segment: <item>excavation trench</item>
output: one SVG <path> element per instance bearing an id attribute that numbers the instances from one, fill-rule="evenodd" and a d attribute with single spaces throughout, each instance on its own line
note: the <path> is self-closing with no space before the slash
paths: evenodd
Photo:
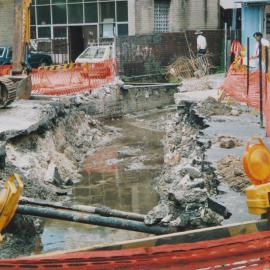
<path id="1" fill-rule="evenodd" d="M 82 113 L 75 112 L 61 119 L 52 129 L 40 134 L 36 133 L 26 137 L 16 138 L 7 144 L 7 168 L 15 168 L 23 172 L 25 179 L 30 178 L 31 182 L 27 181 L 24 196 L 28 197 L 33 196 L 37 198 L 65 201 L 76 204 L 101 206 L 105 206 L 120 210 L 143 214 L 147 213 L 158 203 L 158 196 L 153 187 L 153 180 L 161 171 L 164 155 L 162 142 L 165 132 L 165 124 L 175 107 L 159 109 L 148 112 L 129 115 L 119 119 L 100 122 L 93 119 Z M 23 229 L 21 236 L 18 231 L 13 235 L 7 234 L 8 239 L 0 248 L 0 257 L 13 257 L 59 250 L 64 250 L 85 247 L 102 243 L 112 243 L 118 241 L 142 238 L 149 235 L 141 233 L 96 226 L 92 226 L 49 219 L 35 219 L 35 223 L 40 223 L 40 232 L 34 237 L 28 237 Z M 60 187 L 46 179 L 46 183 L 42 182 L 41 175 L 48 177 L 48 167 L 56 166 L 65 184 Z M 24 237 L 29 241 L 27 246 L 23 245 Z M 86 158 L 80 161 L 78 157 L 80 153 Z M 80 130 L 80 138 L 75 134 L 76 130 Z M 20 228 L 25 225 L 19 221 Z M 61 134 L 67 134 L 63 139 Z M 83 137 L 88 131 L 88 136 Z M 70 187 L 69 182 L 74 182 Z M 65 142 L 66 148 L 62 148 Z M 75 167 L 78 161 L 78 168 Z"/>
<path id="2" fill-rule="evenodd" d="M 230 191 L 218 195 L 218 182 L 211 163 L 206 160 L 204 155 L 209 146 L 204 131 L 207 127 L 205 112 L 198 112 L 196 102 L 182 102 L 180 106 L 153 110 L 143 113 L 133 113 L 118 119 L 100 122 L 80 111 L 70 111 L 64 115 L 62 113 L 42 129 L 27 136 L 16 137 L 7 143 L 7 162 L 5 174 L 17 171 L 25 176 L 26 185 L 24 196 L 55 201 L 66 201 L 76 204 L 111 207 L 115 209 L 147 215 L 146 224 L 164 224 L 178 227 L 182 230 L 223 224 L 223 218 L 209 207 L 208 198 L 213 197 L 221 202 L 230 202 L 229 198 L 234 194 Z M 31 229 L 20 219 L 7 237 L 6 241 L 0 246 L 0 257 L 14 257 L 32 254 L 39 254 L 59 250 L 75 249 L 94 245 L 141 238 L 149 236 L 146 234 L 103 227 L 85 225 L 48 219 L 34 219 Z M 244 212 L 233 218 L 233 222 L 248 219 Z M 243 204 L 244 200 L 243 196 L 235 196 L 235 203 Z"/>

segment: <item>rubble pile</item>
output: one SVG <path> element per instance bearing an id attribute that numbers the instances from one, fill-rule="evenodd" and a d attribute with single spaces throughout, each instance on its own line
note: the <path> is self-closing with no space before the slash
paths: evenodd
<path id="1" fill-rule="evenodd" d="M 207 99 L 202 102 L 198 105 L 198 111 L 202 114 L 209 117 L 211 116 L 218 115 L 231 115 L 232 113 L 232 108 L 229 106 L 223 103 L 219 102 L 214 98 L 212 97 L 208 97 Z"/>
<path id="2" fill-rule="evenodd" d="M 246 188 L 251 184 L 245 174 L 242 163 L 242 161 L 241 157 L 237 156 L 230 155 L 220 160 L 217 164 L 217 169 L 216 173 L 221 177 L 222 181 L 229 185 L 229 187 L 233 190 L 237 192 L 244 192 Z"/>
<path id="3" fill-rule="evenodd" d="M 38 182 L 42 186 L 51 191 L 53 195 L 66 195 L 67 190 L 58 190 L 64 188 L 71 183 L 79 180 L 78 170 L 80 166 L 80 162 L 83 161 L 89 150 L 93 150 L 97 145 L 106 144 L 111 136 L 119 134 L 113 132 L 105 135 L 105 130 L 102 126 L 99 121 L 93 119 L 83 112 L 74 112 L 63 118 L 59 118 L 51 123 L 51 129 L 41 133 L 36 132 L 26 137 L 20 137 L 8 142 L 6 147 L 7 161 L 18 169 L 25 178 L 32 183 Z M 30 195 L 40 197 L 41 194 L 35 192 Z M 27 194 L 28 187 L 25 189 Z M 45 193 L 48 197 L 48 191 Z"/>
<path id="4" fill-rule="evenodd" d="M 155 184 L 157 192 L 160 196 L 160 202 L 154 209 L 149 212 L 145 220 L 145 224 L 154 224 L 159 223 L 186 229 L 217 225 L 223 221 L 223 217 L 218 214 L 208 207 L 208 199 L 210 195 L 216 193 L 218 182 L 214 170 L 210 164 L 204 160 L 204 153 L 211 143 L 203 138 L 202 129 L 207 128 L 203 117 L 199 116 L 195 104 L 183 101 L 178 107 L 178 111 L 174 117 L 167 125 L 166 136 L 164 143 L 165 145 L 165 166 L 162 175 L 156 179 L 157 183 Z"/>
<path id="5" fill-rule="evenodd" d="M 241 146 L 242 144 L 237 138 L 230 136 L 219 136 L 217 142 L 220 148 L 230 149 Z"/>

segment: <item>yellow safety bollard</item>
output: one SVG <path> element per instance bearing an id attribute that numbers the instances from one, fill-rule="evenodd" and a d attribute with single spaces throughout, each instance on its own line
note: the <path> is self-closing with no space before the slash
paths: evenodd
<path id="1" fill-rule="evenodd" d="M 246 191 L 247 203 L 248 209 L 250 214 L 258 215 L 262 215 L 267 213 L 270 206 L 269 202 L 270 184 L 270 183 L 265 183 L 267 184 L 257 185 L 253 185 L 247 188 Z"/>
<path id="2" fill-rule="evenodd" d="M 20 176 L 16 174 L 12 175 L 5 184 L 3 189 L 0 192 L 0 242 L 3 238 L 1 235 L 2 232 L 10 222 L 15 214 L 23 188 L 23 182 Z"/>

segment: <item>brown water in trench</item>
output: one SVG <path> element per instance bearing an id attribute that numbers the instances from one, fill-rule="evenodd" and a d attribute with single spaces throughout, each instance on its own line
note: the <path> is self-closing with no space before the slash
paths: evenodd
<path id="1" fill-rule="evenodd" d="M 97 151 L 86 159 L 83 168 L 83 180 L 72 188 L 72 192 L 71 201 L 77 204 L 92 205 L 102 205 L 121 210 L 129 211 L 144 214 L 150 210 L 156 205 L 158 198 L 152 185 L 153 178 L 160 173 L 163 162 L 163 147 L 160 141 L 165 133 L 159 130 L 159 119 L 164 117 L 165 113 L 156 113 L 147 116 L 128 118 L 115 121 L 105 124 L 121 129 L 122 136 L 115 140 L 109 145 L 98 148 Z M 84 247 L 88 247 L 94 245 L 141 238 L 147 236 L 146 234 L 95 226 L 84 225 L 67 222 L 57 221 L 47 219 L 45 226 L 44 231 L 38 244 L 36 253 L 41 253 L 59 250 L 74 249 Z"/>

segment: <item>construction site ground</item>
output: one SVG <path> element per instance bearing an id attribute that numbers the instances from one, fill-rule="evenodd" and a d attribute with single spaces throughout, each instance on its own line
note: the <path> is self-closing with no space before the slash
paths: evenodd
<path id="1" fill-rule="evenodd" d="M 101 89 L 99 93 L 88 96 L 80 95 L 70 98 L 39 98 L 27 101 L 17 101 L 5 110 L 0 110 L 0 137 L 7 156 L 5 169 L 0 171 L 0 183 L 4 182 L 9 174 L 17 172 L 24 176 L 25 184 L 24 196 L 53 200 L 72 201 L 83 204 L 104 205 L 115 208 L 147 214 L 146 223 L 161 223 L 188 229 L 252 220 L 257 218 L 248 214 L 245 202 L 244 189 L 249 183 L 243 171 L 241 161 L 246 141 L 254 135 L 262 137 L 270 145 L 269 140 L 265 138 L 265 130 L 260 128 L 258 112 L 253 111 L 244 105 L 225 100 L 221 104 L 216 100 L 219 95 L 219 87 L 225 78 L 223 74 L 210 76 L 206 78 L 184 81 L 170 106 L 158 106 L 154 109 L 140 110 L 104 119 L 95 117 L 87 107 L 93 108 L 94 100 L 98 105 L 100 100 L 109 99 L 110 108 L 117 108 L 111 104 L 119 99 L 114 86 Z M 13 227 L 0 248 L 0 257 L 7 257 L 34 254 L 56 250 L 85 247 L 103 242 L 113 242 L 143 237 L 147 235 L 97 227 L 72 224 L 58 221 L 34 219 L 26 222 L 25 226 L 21 219 Z M 198 195 L 206 199 L 210 197 L 226 207 L 232 214 L 231 218 L 226 220 L 220 215 L 213 212 L 202 200 L 198 201 Z M 31 224 L 36 231 L 35 237 L 27 235 L 27 227 L 24 233 L 21 228 Z M 198 172 L 202 156 L 208 164 L 205 173 Z M 193 182 L 195 187 L 188 188 L 189 200 L 179 191 L 183 190 Z M 188 215 L 179 206 L 180 202 L 191 209 Z M 27 249 L 23 243 L 26 239 L 29 244 Z M 198 217 L 198 209 L 204 213 Z M 60 180 L 55 176 L 60 175 Z"/>

